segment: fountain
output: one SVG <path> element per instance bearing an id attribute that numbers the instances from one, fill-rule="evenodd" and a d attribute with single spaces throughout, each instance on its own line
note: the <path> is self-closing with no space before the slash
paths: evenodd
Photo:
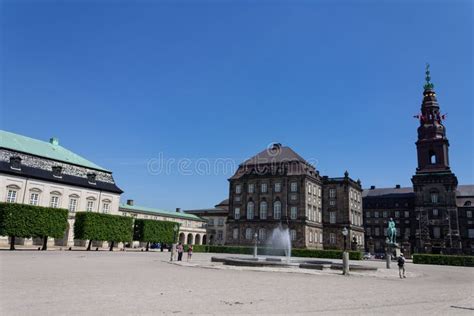
<path id="1" fill-rule="evenodd" d="M 267 243 L 270 246 L 274 249 L 283 249 L 286 259 L 287 263 L 291 263 L 291 240 L 289 230 L 288 228 L 283 228 L 283 227 L 280 222 L 279 226 L 274 229 L 270 238 Z"/>

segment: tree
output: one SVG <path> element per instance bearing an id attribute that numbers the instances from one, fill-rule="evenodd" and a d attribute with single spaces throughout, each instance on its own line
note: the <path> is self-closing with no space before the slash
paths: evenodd
<path id="1" fill-rule="evenodd" d="M 33 205 L 10 203 L 0 203 L 0 235 L 10 236 L 10 250 L 15 250 L 15 237 L 29 238 L 32 237 L 39 237 L 43 239 L 43 245 L 42 250 L 47 250 L 47 237 L 61 238 L 67 228 L 67 223 L 68 211 L 64 209 L 34 206 Z"/>
<path id="2" fill-rule="evenodd" d="M 115 215 L 87 212 L 78 212 L 76 214 L 74 226 L 74 234 L 76 239 L 90 240 L 87 249 L 90 250 L 92 241 L 94 240 L 99 241 L 110 241 L 110 251 L 112 251 L 115 242 L 124 242 L 131 241 L 133 229 L 133 218 Z"/>
<path id="3" fill-rule="evenodd" d="M 136 219 L 134 226 L 134 240 L 136 240 L 147 243 L 146 248 L 148 252 L 150 243 L 155 243 L 159 242 L 164 243 L 171 243 L 175 242 L 175 228 L 177 232 L 179 229 L 179 224 L 174 222 L 162 221 L 143 219 Z"/>

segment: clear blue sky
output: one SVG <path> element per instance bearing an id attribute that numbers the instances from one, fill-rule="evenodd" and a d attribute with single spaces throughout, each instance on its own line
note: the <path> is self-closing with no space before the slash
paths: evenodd
<path id="1" fill-rule="evenodd" d="M 317 167 L 323 175 L 341 176 L 347 168 L 353 178 L 360 178 L 364 186 L 409 186 L 416 167 L 416 129 L 419 123 L 412 116 L 420 111 L 425 62 L 431 62 L 432 77 L 443 114 L 448 113 L 446 124 L 450 145 L 450 163 L 461 184 L 473 184 L 473 5 L 471 1 L 348 1 L 265 1 L 257 5 L 249 1 L 122 1 L 118 4 L 111 1 L 3 1 L 1 5 L 1 101 L 0 124 L 2 129 L 45 140 L 57 135 L 62 145 L 113 171 L 118 185 L 124 190 L 123 199 L 133 198 L 137 204 L 166 208 L 199 208 L 211 206 L 227 196 L 230 173 L 182 175 L 174 165 L 168 173 L 150 174 L 147 162 L 162 155 L 166 159 L 190 159 L 191 167 L 202 159 L 230 158 L 239 163 L 275 141 L 291 147 L 305 158 L 317 161 Z"/>

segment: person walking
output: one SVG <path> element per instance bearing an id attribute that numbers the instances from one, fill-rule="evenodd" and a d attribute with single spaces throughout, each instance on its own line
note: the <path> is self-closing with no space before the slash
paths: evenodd
<path id="1" fill-rule="evenodd" d="M 184 248 L 182 244 L 183 243 L 179 243 L 177 247 L 178 257 L 178 261 L 182 261 L 182 259 Z"/>
<path id="2" fill-rule="evenodd" d="M 405 268 L 404 265 L 406 260 L 405 259 L 403 253 L 401 253 L 397 261 L 398 261 L 399 273 L 400 278 L 406 278 L 405 272 Z"/>
<path id="3" fill-rule="evenodd" d="M 188 247 L 188 252 L 187 261 L 190 261 L 193 253 L 193 247 L 194 246 L 190 245 Z"/>

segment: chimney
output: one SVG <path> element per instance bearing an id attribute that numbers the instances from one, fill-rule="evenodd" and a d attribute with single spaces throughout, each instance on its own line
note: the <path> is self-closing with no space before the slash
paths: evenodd
<path id="1" fill-rule="evenodd" d="M 375 185 L 372 185 L 370 188 L 370 190 L 374 190 L 376 188 Z"/>
<path id="2" fill-rule="evenodd" d="M 51 137 L 49 141 L 50 143 L 51 144 L 55 146 L 58 146 L 59 144 L 59 139 L 56 137 Z"/>
<path id="3" fill-rule="evenodd" d="M 394 187 L 397 189 L 400 189 L 401 188 L 400 184 L 398 184 Z"/>
<path id="4" fill-rule="evenodd" d="M 176 212 L 179 213 L 181 213 L 181 208 L 176 208 Z"/>
<path id="5" fill-rule="evenodd" d="M 127 205 L 132 206 L 134 205 L 134 200 L 132 199 L 128 199 L 126 203 Z"/>

